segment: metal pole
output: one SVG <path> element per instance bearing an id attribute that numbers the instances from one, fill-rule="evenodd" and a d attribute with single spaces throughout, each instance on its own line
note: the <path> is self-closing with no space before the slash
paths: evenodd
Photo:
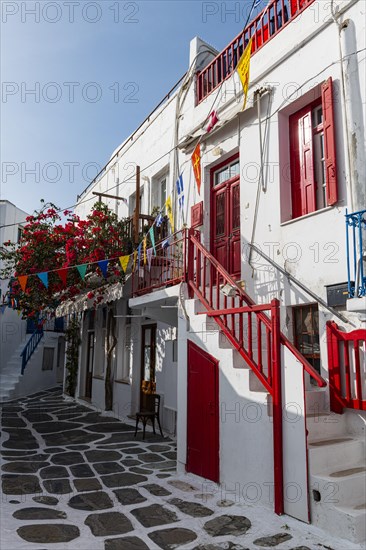
<path id="1" fill-rule="evenodd" d="M 284 513 L 283 467 L 283 438 L 282 415 L 282 394 L 281 371 L 281 357 L 280 334 L 280 302 L 276 299 L 271 300 L 272 350 L 272 363 L 273 391 L 272 395 L 273 405 L 273 441 L 274 463 L 274 510 L 276 514 L 281 515 Z"/>

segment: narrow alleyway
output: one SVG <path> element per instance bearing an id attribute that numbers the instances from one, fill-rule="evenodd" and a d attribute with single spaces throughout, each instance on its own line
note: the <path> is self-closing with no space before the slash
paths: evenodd
<path id="1" fill-rule="evenodd" d="M 332 548 L 338 550 L 357 547 L 323 538 L 320 531 L 286 517 L 276 517 L 270 511 L 248 503 L 240 504 L 236 490 L 227 488 L 225 493 L 212 484 L 192 475 L 175 474 L 176 446 L 173 440 L 148 433 L 144 442 L 140 434 L 134 439 L 134 428 L 111 417 L 104 416 L 86 407 L 63 399 L 60 389 L 55 388 L 2 406 L 2 433 L 1 437 L 2 477 L 1 550 L 20 549 L 51 550 L 130 550 L 183 548 L 201 550 L 230 549 L 235 550 L 274 547 L 297 550 Z"/>

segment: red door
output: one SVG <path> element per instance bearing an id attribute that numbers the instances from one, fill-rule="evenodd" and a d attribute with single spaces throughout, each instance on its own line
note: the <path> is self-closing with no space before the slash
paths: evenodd
<path id="1" fill-rule="evenodd" d="M 212 191 L 211 204 L 211 226 L 212 252 L 215 257 L 228 272 L 232 275 L 239 278 L 241 270 L 240 237 L 240 189 L 239 160 L 237 156 L 211 170 L 211 187 Z"/>
<path id="2" fill-rule="evenodd" d="M 187 471 L 215 482 L 219 482 L 219 417 L 218 394 L 218 361 L 188 340 L 188 380 L 187 445 Z"/>

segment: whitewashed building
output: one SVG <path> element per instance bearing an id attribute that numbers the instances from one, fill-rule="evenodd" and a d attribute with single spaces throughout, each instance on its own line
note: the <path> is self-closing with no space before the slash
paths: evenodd
<path id="1" fill-rule="evenodd" d="M 111 296 L 94 312 L 86 297 L 65 307 L 61 313 L 82 312 L 82 335 L 77 398 L 88 399 L 96 408 L 105 408 L 105 339 L 108 314 L 116 317 L 118 342 L 113 360 L 113 412 L 122 418 L 139 412 L 143 383 L 154 382 L 161 399 L 162 429 L 177 436 L 179 470 L 192 472 L 204 478 L 204 491 L 265 505 L 358 543 L 365 540 L 365 432 L 366 386 L 365 359 L 365 119 L 365 2 L 361 0 L 275 0 L 220 53 L 197 37 L 191 42 L 188 72 L 159 106 L 115 152 L 98 178 L 78 198 L 76 213 L 85 218 L 94 201 L 96 192 L 123 197 L 128 202 L 106 197 L 102 199 L 122 217 L 132 216 L 136 207 L 136 165 L 141 167 L 140 218 L 152 224 L 148 216 L 164 208 L 167 197 L 172 196 L 175 231 L 164 248 L 157 242 L 150 269 L 141 256 L 138 268 L 128 276 L 124 288 L 111 285 Z M 248 102 L 243 112 L 243 88 L 234 68 L 250 37 L 253 41 Z M 198 194 L 190 157 L 199 140 L 201 149 L 201 188 Z M 183 174 L 184 205 L 182 210 L 177 199 L 176 179 Z M 214 110 L 219 121 L 209 133 L 206 129 Z"/>
<path id="2" fill-rule="evenodd" d="M 23 320 L 16 304 L 12 304 L 12 298 L 9 289 L 9 279 L 0 279 L 1 290 L 0 301 L 0 332 L 1 336 L 0 353 L 0 402 L 12 400 L 60 384 L 63 380 L 65 343 L 60 323 L 53 320 L 46 324 L 41 331 L 37 331 L 35 327 Z M 19 243 L 28 214 L 7 200 L 0 200 L 0 246 L 9 241 L 13 243 Z M 4 267 L 1 260 L 0 269 Z"/>

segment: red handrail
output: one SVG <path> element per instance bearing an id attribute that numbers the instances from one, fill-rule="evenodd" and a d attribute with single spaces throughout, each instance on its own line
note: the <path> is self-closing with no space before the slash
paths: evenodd
<path id="1" fill-rule="evenodd" d="M 252 36 L 252 55 L 262 47 L 292 21 L 311 4 L 316 0 L 272 0 L 267 7 L 238 34 L 223 51 L 218 54 L 201 72 L 197 73 L 197 104 L 199 103 L 221 84 L 225 80 L 231 76 L 247 44 Z"/>
<path id="2" fill-rule="evenodd" d="M 262 323 L 270 330 L 271 328 L 271 320 L 264 312 L 256 311 L 258 307 L 255 303 L 236 282 L 206 248 L 199 242 L 195 236 L 191 233 L 189 238 L 200 254 L 207 258 L 212 266 L 215 268 L 225 282 L 227 283 L 237 291 L 238 296 L 250 307 L 252 312 L 256 314 Z M 302 365 L 305 370 L 317 383 L 319 387 L 324 387 L 328 384 L 326 382 L 306 359 L 288 339 L 281 331 L 280 336 L 281 344 L 285 346 L 296 358 Z M 213 304 L 207 303 L 210 309 L 216 310 L 216 307 L 212 308 Z M 270 308 L 268 304 L 267 306 L 263 306 L 263 310 L 269 310 Z M 193 281 L 194 275 L 190 274 L 189 281 Z M 188 251 L 189 260 L 193 261 L 192 256 Z M 239 313 L 238 306 L 234 305 L 233 308 Z M 215 317 L 215 313 L 212 312 L 208 314 Z M 239 307 L 243 307 L 241 303 Z"/>
<path id="3" fill-rule="evenodd" d="M 365 351 L 362 363 L 360 359 L 360 346 L 366 346 L 366 329 L 360 329 L 347 333 L 340 331 L 338 325 L 333 321 L 327 321 L 327 337 L 330 393 L 330 407 L 331 411 L 342 415 L 344 408 L 349 408 L 366 411 L 366 390 Z"/>

